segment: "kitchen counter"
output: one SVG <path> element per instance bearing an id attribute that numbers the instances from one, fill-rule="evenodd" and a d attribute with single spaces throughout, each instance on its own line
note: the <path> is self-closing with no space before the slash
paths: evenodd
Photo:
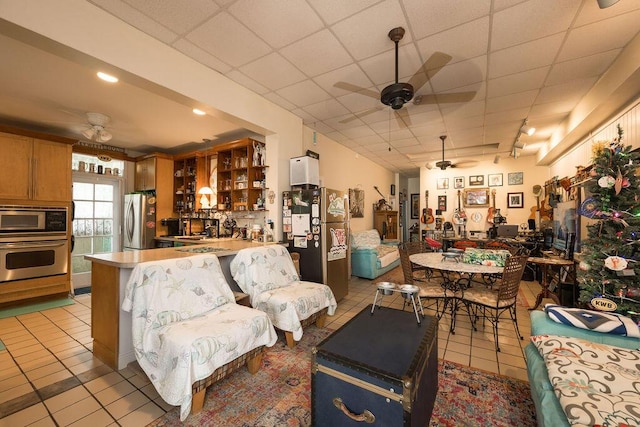
<path id="1" fill-rule="evenodd" d="M 186 249 L 193 246 L 162 248 L 133 251 L 106 253 L 102 254 L 86 255 L 85 259 L 94 262 L 121 268 L 134 268 L 138 263 L 150 261 L 157 261 L 167 259 L 182 257 L 191 256 L 197 253 L 205 252 L 205 250 L 190 252 Z M 198 247 L 209 247 L 215 249 L 211 251 L 218 256 L 223 256 L 234 255 L 240 250 L 244 248 L 275 244 L 277 242 L 267 242 L 267 243 L 231 238 L 206 238 L 198 240 L 190 240 L 183 238 L 161 237 L 156 240 L 179 242 L 184 243 L 197 244 Z"/>
<path id="2" fill-rule="evenodd" d="M 232 238 L 207 238 L 186 246 L 88 255 L 84 258 L 92 262 L 91 292 L 92 296 L 91 324 L 94 356 L 113 369 L 119 370 L 136 360 L 133 346 L 131 327 L 132 322 L 131 314 L 121 309 L 126 287 L 133 269 L 138 263 L 190 256 L 201 253 L 214 253 L 219 259 L 226 279 L 233 291 L 239 293 L 240 289 L 231 276 L 229 269 L 230 262 L 238 251 L 245 248 L 275 244 L 275 242 L 264 243 Z M 184 239 L 173 239 L 179 241 Z"/>

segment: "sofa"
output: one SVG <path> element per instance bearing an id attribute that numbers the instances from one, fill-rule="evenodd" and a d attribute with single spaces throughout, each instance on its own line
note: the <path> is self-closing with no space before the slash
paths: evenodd
<path id="1" fill-rule="evenodd" d="M 564 383 L 564 395 L 572 394 L 576 389 L 571 386 L 577 384 L 583 387 L 589 385 L 582 381 L 585 370 L 581 369 L 581 375 L 567 374 L 565 360 L 579 358 L 575 353 L 585 352 L 579 356 L 585 356 L 589 359 L 587 364 L 596 363 L 592 359 L 593 354 L 604 354 L 607 350 L 618 348 L 636 350 L 640 347 L 640 338 L 601 332 L 581 328 L 553 321 L 545 311 L 534 311 L 530 313 L 532 342 L 525 347 L 526 363 L 532 398 L 535 405 L 538 426 L 556 427 L 573 425 L 568 420 L 553 387 L 545 361 L 538 346 L 549 348 L 557 344 L 557 354 L 564 352 L 559 358 L 564 357 L 559 362 L 562 366 L 561 373 L 551 377 Z M 607 425 L 624 425 L 630 420 L 610 419 Z M 621 372 L 617 384 L 631 384 L 632 380 L 625 378 Z M 585 416 L 581 408 L 577 405 L 574 409 L 576 416 Z M 547 342 L 536 345 L 536 341 L 546 336 Z M 603 402 L 610 400 L 605 397 L 596 405 L 603 408 Z M 599 385 L 601 380 L 596 380 L 594 376 L 588 376 Z M 632 356 L 625 350 L 625 358 Z M 599 424 L 598 422 L 592 422 L 588 425 Z M 585 339 L 588 343 L 581 342 Z M 571 337 L 567 339 L 559 337 Z M 637 425 L 633 423 L 627 425 Z"/>
<path id="2" fill-rule="evenodd" d="M 350 237 L 351 245 L 351 263 L 352 275 L 363 278 L 374 279 L 400 265 L 400 259 L 397 241 L 382 241 L 378 232 L 376 229 L 352 232 Z"/>

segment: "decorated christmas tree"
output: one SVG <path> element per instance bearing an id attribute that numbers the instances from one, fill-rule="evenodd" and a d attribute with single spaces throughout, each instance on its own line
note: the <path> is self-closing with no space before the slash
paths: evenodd
<path id="1" fill-rule="evenodd" d="M 637 321 L 640 316 L 640 193 L 639 182 L 636 172 L 639 165 L 640 154 L 623 144 L 623 131 L 618 124 L 618 135 L 612 142 L 596 143 L 593 148 L 593 160 L 590 172 L 591 180 L 585 184 L 586 197 L 579 208 L 579 214 L 596 220 L 588 226 L 588 237 L 582 241 L 581 250 L 583 257 L 578 270 L 578 280 L 580 288 L 580 302 L 595 309 L 617 312 L 632 317 Z"/>

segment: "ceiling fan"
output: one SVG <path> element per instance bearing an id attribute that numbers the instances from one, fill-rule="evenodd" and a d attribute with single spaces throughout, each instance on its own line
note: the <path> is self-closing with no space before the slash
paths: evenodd
<path id="1" fill-rule="evenodd" d="M 87 112 L 86 114 L 90 127 L 86 129 L 81 132 L 83 136 L 90 140 L 93 140 L 97 142 L 106 142 L 112 139 L 112 134 L 104 129 L 110 120 L 110 117 L 105 115 L 101 113 L 91 112 Z"/>
<path id="2" fill-rule="evenodd" d="M 442 170 L 445 170 L 450 167 L 452 168 L 461 167 L 469 167 L 477 164 L 477 161 L 473 160 L 458 162 L 457 164 L 453 164 L 451 161 L 445 160 L 444 152 L 444 148 L 445 140 L 447 137 L 446 135 L 442 135 L 438 138 L 440 138 L 442 142 L 442 160 L 435 163 L 436 167 Z M 428 169 L 432 169 L 428 163 L 426 166 Z"/>
<path id="3" fill-rule="evenodd" d="M 374 98 L 379 99 L 382 104 L 389 106 L 394 110 L 395 117 L 401 127 L 411 126 L 411 120 L 406 109 L 401 109 L 405 104 L 413 99 L 416 105 L 423 104 L 464 102 L 469 101 L 475 96 L 476 92 L 464 92 L 449 94 L 427 95 L 415 95 L 427 82 L 432 77 L 451 61 L 451 56 L 441 52 L 435 52 L 427 60 L 412 76 L 407 83 L 399 82 L 398 62 L 399 43 L 406 31 L 401 27 L 396 27 L 389 31 L 388 36 L 395 44 L 395 82 L 385 87 L 379 94 L 375 91 L 344 82 L 337 82 L 334 87 L 357 93 Z M 378 111 L 384 107 L 374 107 L 339 122 L 346 123 Z"/>

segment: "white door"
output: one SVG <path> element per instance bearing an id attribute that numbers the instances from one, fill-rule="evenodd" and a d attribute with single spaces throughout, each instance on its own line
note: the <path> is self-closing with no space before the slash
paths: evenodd
<path id="1" fill-rule="evenodd" d="M 73 222 L 74 248 L 71 254 L 72 282 L 74 289 L 82 288 L 91 286 L 91 262 L 84 259 L 85 255 L 115 252 L 120 251 L 120 233 L 122 189 L 122 178 L 111 176 L 73 172 L 73 200 L 75 204 L 75 216 Z"/>

